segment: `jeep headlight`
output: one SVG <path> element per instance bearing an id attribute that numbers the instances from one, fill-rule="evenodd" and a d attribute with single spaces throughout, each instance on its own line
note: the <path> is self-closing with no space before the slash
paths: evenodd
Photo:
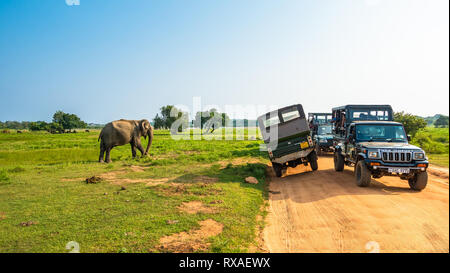
<path id="1" fill-rule="evenodd" d="M 369 151 L 368 153 L 368 157 L 371 158 L 378 158 L 378 152 L 374 151 Z"/>
<path id="2" fill-rule="evenodd" d="M 424 152 L 415 152 L 414 155 L 414 160 L 421 160 L 425 159 L 425 155 Z"/>

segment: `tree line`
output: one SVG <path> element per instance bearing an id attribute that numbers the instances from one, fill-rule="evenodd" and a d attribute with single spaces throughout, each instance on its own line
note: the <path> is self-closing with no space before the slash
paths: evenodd
<path id="1" fill-rule="evenodd" d="M 207 128 L 213 130 L 226 125 L 230 121 L 229 117 L 226 113 L 222 113 L 213 108 L 209 110 L 205 111 L 201 111 L 197 112 L 191 123 L 188 113 L 184 112 L 172 105 L 167 105 L 160 108 L 160 113 L 156 114 L 155 118 L 153 120 L 153 125 L 155 129 L 170 129 L 174 124 L 178 132 L 181 132 L 183 128 L 195 127 L 200 128 Z M 173 123 L 177 122 L 177 124 Z"/>
<path id="2" fill-rule="evenodd" d="M 0 128 L 21 130 L 26 129 L 33 131 L 47 131 L 53 133 L 63 133 L 68 130 L 71 130 L 77 128 L 86 128 L 88 124 L 81 120 L 77 115 L 63 112 L 64 111 L 56 111 L 53 116 L 52 122 L 48 123 L 44 121 L 38 121 L 34 122 L 24 121 L 20 122 L 16 121 L 10 121 L 0 122 Z"/>
<path id="3" fill-rule="evenodd" d="M 155 129 L 170 129 L 176 121 L 177 130 L 180 131 L 184 128 L 192 127 L 203 128 L 207 127 L 213 130 L 219 127 L 224 126 L 229 123 L 229 116 L 225 113 L 221 113 L 214 109 L 197 112 L 193 120 L 190 120 L 188 114 L 172 105 L 167 105 L 160 108 L 160 113 L 157 114 L 153 120 L 153 125 Z M 84 128 L 88 127 L 87 123 L 81 120 L 77 115 L 63 112 L 64 111 L 56 111 L 53 116 L 52 122 L 48 123 L 44 121 L 35 121 L 37 122 L 24 121 L 20 122 L 16 121 L 10 121 L 0 122 L 0 129 L 12 129 L 21 130 L 26 129 L 34 131 L 44 130 L 54 133 L 60 133 L 77 128 Z M 394 112 L 394 120 L 403 124 L 407 133 L 414 137 L 418 131 L 426 127 L 428 123 L 424 118 L 404 112 Z M 433 123 L 434 127 L 449 127 L 449 117 L 444 115 L 439 115 Z M 248 120 L 243 120 L 244 126 L 248 124 Z M 233 119 L 233 126 L 236 126 L 236 121 Z M 99 128 L 103 126 L 98 125 Z"/>

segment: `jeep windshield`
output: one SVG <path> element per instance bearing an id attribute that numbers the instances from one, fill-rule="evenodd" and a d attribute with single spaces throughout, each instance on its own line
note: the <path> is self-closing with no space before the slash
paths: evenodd
<path id="1" fill-rule="evenodd" d="M 332 125 L 321 125 L 319 126 L 318 127 L 317 134 L 320 135 L 327 135 L 332 134 Z"/>
<path id="2" fill-rule="evenodd" d="M 356 140 L 362 142 L 360 141 L 389 142 L 407 142 L 407 137 L 404 130 L 403 126 L 394 124 L 395 125 L 381 124 L 383 125 L 373 124 L 366 124 L 364 125 L 356 125 Z"/>

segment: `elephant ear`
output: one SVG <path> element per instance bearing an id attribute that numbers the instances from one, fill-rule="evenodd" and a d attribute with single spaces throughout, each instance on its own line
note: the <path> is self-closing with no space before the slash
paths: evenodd
<path id="1" fill-rule="evenodd" d="M 144 137 L 145 139 L 147 134 L 146 133 L 148 130 L 150 126 L 150 123 L 146 120 L 144 119 L 140 121 L 139 124 L 140 129 L 141 133 Z"/>

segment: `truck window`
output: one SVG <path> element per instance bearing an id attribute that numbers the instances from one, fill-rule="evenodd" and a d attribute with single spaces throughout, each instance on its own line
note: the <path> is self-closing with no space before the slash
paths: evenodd
<path id="1" fill-rule="evenodd" d="M 351 115 L 352 120 L 388 120 L 388 116 L 387 111 L 353 111 L 352 110 Z"/>
<path id="2" fill-rule="evenodd" d="M 294 108 L 286 110 L 281 113 L 283 120 L 283 122 L 286 122 L 300 117 L 300 114 L 296 108 Z"/>

